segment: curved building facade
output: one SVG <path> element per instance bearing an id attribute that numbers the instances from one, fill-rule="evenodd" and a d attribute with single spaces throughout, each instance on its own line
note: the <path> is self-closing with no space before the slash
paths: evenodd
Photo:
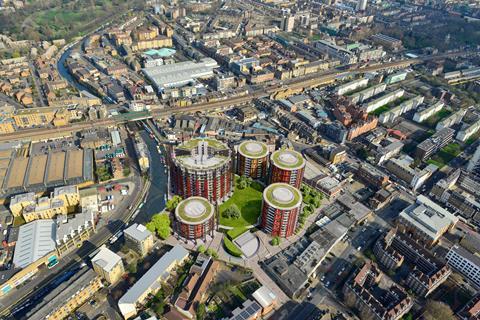
<path id="1" fill-rule="evenodd" d="M 233 191 L 232 166 L 231 151 L 228 146 L 214 139 L 198 138 L 188 141 L 176 147 L 171 154 L 170 169 L 170 176 L 171 192 L 186 198 L 197 196 L 203 197 L 212 203 L 220 203 L 228 199 L 231 195 Z"/>
<path id="2" fill-rule="evenodd" d="M 214 206 L 206 199 L 202 197 L 191 197 L 182 201 L 181 201 L 175 210 L 175 227 L 178 234 L 182 237 L 188 239 L 200 239 L 204 238 L 208 235 L 213 233 L 215 220 L 214 219 Z"/>
<path id="3" fill-rule="evenodd" d="M 285 183 L 274 183 L 265 188 L 263 195 L 263 200 L 261 218 L 261 226 L 264 231 L 272 236 L 288 237 L 294 234 L 296 229 L 302 203 L 302 197 L 301 193 L 297 188 Z"/>
<path id="4" fill-rule="evenodd" d="M 249 177 L 253 179 L 260 179 L 266 176 L 267 172 L 268 160 L 268 148 L 266 144 L 258 141 L 249 140 L 241 143 L 238 148 L 237 155 L 236 171 L 238 175 L 243 176 Z"/>
<path id="5" fill-rule="evenodd" d="M 270 183 L 286 183 L 291 185 L 297 188 L 300 188 L 303 178 L 306 162 L 302 155 L 298 152 L 293 150 L 278 150 L 271 154 L 270 161 Z"/>

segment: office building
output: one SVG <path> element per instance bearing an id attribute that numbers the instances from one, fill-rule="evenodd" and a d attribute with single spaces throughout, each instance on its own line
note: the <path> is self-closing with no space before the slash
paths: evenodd
<path id="1" fill-rule="evenodd" d="M 458 245 L 453 245 L 450 249 L 445 258 L 451 267 L 456 270 L 472 282 L 478 288 L 480 288 L 480 257 L 477 252 L 472 252 Z"/>
<path id="2" fill-rule="evenodd" d="M 14 217 L 21 216 L 28 222 L 39 219 L 49 219 L 53 218 L 57 215 L 65 215 L 72 212 L 80 202 L 79 192 L 77 186 L 64 186 L 55 188 L 49 197 L 41 197 L 37 198 L 34 192 L 16 195 L 11 198 L 9 207 Z"/>
<path id="3" fill-rule="evenodd" d="M 124 266 L 121 257 L 106 247 L 102 246 L 96 255 L 91 260 L 95 272 L 109 283 L 113 284 L 117 283 L 125 272 Z"/>
<path id="4" fill-rule="evenodd" d="M 186 198 L 197 196 L 203 197 L 212 203 L 220 203 L 227 200 L 233 192 L 232 163 L 231 151 L 229 147 L 217 140 L 208 138 L 196 138 L 179 145 L 173 150 L 170 168 L 170 172 L 171 192 Z"/>
<path id="5" fill-rule="evenodd" d="M 207 235 L 213 236 L 213 234 L 215 227 L 215 208 L 207 199 L 200 197 L 190 197 L 180 202 L 175 210 L 175 228 L 178 234 L 182 237 L 190 240 L 205 239 Z"/>
<path id="6" fill-rule="evenodd" d="M 139 279 L 118 301 L 118 306 L 124 319 L 128 319 L 136 315 L 138 311 L 138 307 L 144 304 L 151 295 L 155 295 L 160 288 L 162 284 L 166 283 L 174 269 L 184 263 L 188 259 L 189 255 L 188 251 L 179 245 L 175 245 L 170 251 L 165 254 Z"/>
<path id="7" fill-rule="evenodd" d="M 417 239 L 426 245 L 430 246 L 438 242 L 439 238 L 454 227 L 458 221 L 458 218 L 448 211 L 428 198 L 423 195 L 419 195 L 416 200 L 416 202 L 409 206 L 400 213 L 398 220 L 398 228 L 402 231 L 412 233 L 415 237 Z"/>
<path id="8" fill-rule="evenodd" d="M 135 223 L 124 230 L 125 243 L 129 248 L 143 257 L 147 255 L 149 251 L 153 248 L 154 242 L 154 236 L 144 225 Z"/>
<path id="9" fill-rule="evenodd" d="M 417 145 L 415 152 L 415 158 L 422 160 L 426 160 L 436 153 L 441 149 L 449 144 L 453 140 L 453 136 L 456 131 L 450 128 L 443 128 L 435 133 L 434 135 Z"/>
<path id="10" fill-rule="evenodd" d="M 285 183 L 273 183 L 266 187 L 263 193 L 263 200 L 261 217 L 261 221 L 260 225 L 265 232 L 272 236 L 288 237 L 294 234 L 297 226 L 298 217 L 300 213 L 302 202 L 302 194 L 297 188 Z"/>
<path id="11" fill-rule="evenodd" d="M 371 38 L 373 42 L 395 51 L 401 49 L 402 47 L 402 41 L 398 39 L 379 33 L 372 36 Z"/>
<path id="12" fill-rule="evenodd" d="M 66 319 L 73 314 L 75 310 L 93 298 L 96 292 L 97 292 L 103 287 L 101 279 L 93 270 L 84 267 L 70 278 L 57 286 L 37 303 L 33 309 L 27 313 L 27 318 L 31 320 L 59 320 Z"/>
<path id="13" fill-rule="evenodd" d="M 297 188 L 300 188 L 303 178 L 306 162 L 302 155 L 298 152 L 293 150 L 282 150 L 284 149 L 273 152 L 270 158 L 270 174 L 269 178 L 271 183 L 286 183 L 291 185 Z"/>
<path id="14" fill-rule="evenodd" d="M 262 142 L 249 140 L 241 143 L 238 148 L 237 154 L 236 171 L 238 175 L 252 178 L 253 179 L 263 179 L 267 176 L 268 156 L 269 153 L 267 145 Z"/>

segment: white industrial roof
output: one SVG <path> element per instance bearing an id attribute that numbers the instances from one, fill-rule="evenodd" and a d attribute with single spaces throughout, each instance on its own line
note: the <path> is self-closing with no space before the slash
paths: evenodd
<path id="1" fill-rule="evenodd" d="M 55 243 L 56 223 L 50 219 L 43 220 L 37 220 L 19 227 L 19 233 L 15 248 L 13 260 L 14 265 L 19 268 L 23 268 L 43 257 L 56 249 Z"/>
<path id="2" fill-rule="evenodd" d="M 172 87 L 183 85 L 194 80 L 194 79 L 213 75 L 213 69 L 218 67 L 216 61 L 210 58 L 206 58 L 198 62 L 188 61 L 171 64 L 162 65 L 143 69 L 143 73 L 153 82 L 154 82 L 157 88 Z"/>

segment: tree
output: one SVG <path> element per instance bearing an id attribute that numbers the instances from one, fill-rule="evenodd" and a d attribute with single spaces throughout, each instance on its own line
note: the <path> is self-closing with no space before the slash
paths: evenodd
<path id="1" fill-rule="evenodd" d="M 423 316 L 425 320 L 435 320 L 439 319 L 446 320 L 453 320 L 455 319 L 454 314 L 450 307 L 446 304 L 442 302 L 433 300 L 428 300 L 425 306 Z"/>
<path id="2" fill-rule="evenodd" d="M 153 216 L 151 221 L 146 225 L 147 229 L 152 232 L 157 234 L 161 239 L 166 239 L 171 233 L 170 219 L 168 214 L 166 213 L 160 213 Z"/>
<path id="3" fill-rule="evenodd" d="M 166 210 L 171 212 L 176 209 L 176 208 L 178 205 L 182 200 L 182 199 L 180 196 L 176 195 L 171 198 L 173 199 L 168 200 L 166 204 Z"/>
<path id="4" fill-rule="evenodd" d="M 241 212 L 237 205 L 235 204 L 233 204 L 227 208 L 222 214 L 223 217 L 225 218 L 236 219 L 240 218 L 241 214 Z"/>
<path id="5" fill-rule="evenodd" d="M 205 319 L 206 313 L 206 307 L 204 303 L 199 303 L 196 309 L 196 316 L 197 320 L 201 320 Z"/>
<path id="6" fill-rule="evenodd" d="M 218 258 L 218 253 L 212 248 L 210 248 L 206 250 L 206 254 L 209 256 L 213 257 L 214 258 Z"/>
<path id="7" fill-rule="evenodd" d="M 366 149 L 362 147 L 363 148 L 358 149 L 356 153 L 357 153 L 357 155 L 360 159 L 365 160 L 367 159 L 369 155 L 367 150 Z"/>
<path id="8" fill-rule="evenodd" d="M 129 264 L 127 270 L 128 268 L 128 272 L 131 273 L 136 273 L 137 271 L 137 263 L 135 262 L 133 262 Z"/>
<path id="9" fill-rule="evenodd" d="M 281 243 L 281 239 L 277 236 L 276 235 L 273 239 L 272 237 L 271 243 L 273 246 L 277 246 Z"/>
<path id="10" fill-rule="evenodd" d="M 197 251 L 200 253 L 205 253 L 206 251 L 206 249 L 204 245 L 200 245 L 197 247 Z"/>

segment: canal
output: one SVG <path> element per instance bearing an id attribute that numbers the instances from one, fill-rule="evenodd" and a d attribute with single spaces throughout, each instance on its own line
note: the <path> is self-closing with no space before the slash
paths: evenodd
<path id="1" fill-rule="evenodd" d="M 167 193 L 167 186 L 168 182 L 165 164 L 161 161 L 164 154 L 164 149 L 162 148 L 162 154 L 159 154 L 157 150 L 157 144 L 155 140 L 151 138 L 146 131 L 142 131 L 141 136 L 148 148 L 150 159 L 150 172 L 149 170 L 151 184 L 145 201 L 136 218 L 135 221 L 141 223 L 145 223 L 149 221 L 153 215 L 162 211 L 165 207 L 165 196 Z"/>

